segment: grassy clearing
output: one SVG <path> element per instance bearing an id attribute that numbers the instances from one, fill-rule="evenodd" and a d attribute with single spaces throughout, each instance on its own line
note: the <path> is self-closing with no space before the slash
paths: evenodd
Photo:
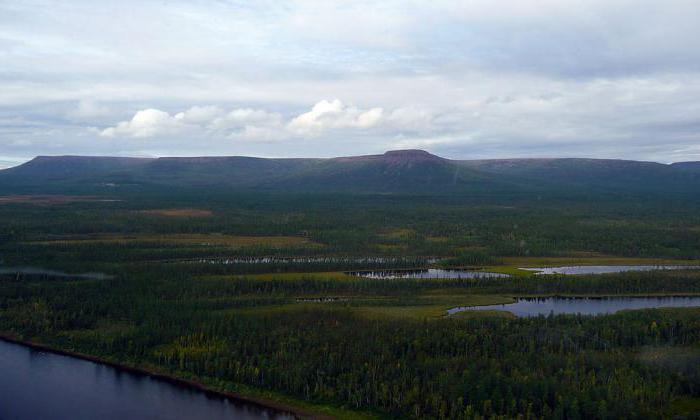
<path id="1" fill-rule="evenodd" d="M 29 243 L 46 245 L 63 244 L 108 244 L 131 243 L 159 243 L 173 245 L 225 246 L 233 246 L 237 247 L 254 246 L 288 247 L 293 246 L 321 246 L 303 237 L 285 236 L 244 236 L 213 233 L 211 234 L 170 234 L 156 235 L 148 234 L 126 235 L 104 235 L 63 238 L 44 241 L 35 241 Z"/>
<path id="2" fill-rule="evenodd" d="M 517 317 L 512 313 L 507 311 L 495 310 L 480 310 L 478 311 L 466 311 L 458 312 L 450 316 L 452 318 L 456 318 L 469 319 L 485 317 L 495 317 L 509 319 L 514 319 Z"/>
<path id="3" fill-rule="evenodd" d="M 510 303 L 514 302 L 514 298 L 497 295 L 452 295 L 448 296 L 436 294 L 430 294 L 406 301 L 407 305 L 402 305 L 400 298 L 390 305 L 377 301 L 378 305 L 366 305 L 359 306 L 353 309 L 355 313 L 361 316 L 372 319 L 395 318 L 432 319 L 436 319 L 444 317 L 448 309 L 461 306 L 475 306 Z"/>
<path id="4" fill-rule="evenodd" d="M 503 265 L 493 265 L 480 268 L 480 271 L 501 273 L 517 277 L 529 277 L 535 275 L 535 272 L 519 268 L 544 267 L 550 267 L 598 265 L 699 265 L 700 261 L 694 260 L 680 260 L 649 258 L 634 258 L 602 256 L 593 257 L 587 256 L 585 257 L 504 257 Z"/>
<path id="5" fill-rule="evenodd" d="M 356 308 L 353 311 L 360 316 L 371 319 L 381 319 L 394 318 L 407 319 L 411 318 L 415 319 L 438 318 L 444 315 L 446 308 L 443 306 L 365 306 Z"/>
<path id="6" fill-rule="evenodd" d="M 502 266 L 487 266 L 479 269 L 478 271 L 498 273 L 505 274 L 516 277 L 528 277 L 533 276 L 536 272 L 526 270 L 522 270 L 515 266 Z"/>
<path id="7" fill-rule="evenodd" d="M 504 266 L 519 267 L 563 266 L 574 265 L 676 265 L 694 265 L 700 263 L 698 260 L 682 260 L 651 258 L 637 258 L 606 256 L 598 256 L 594 257 L 504 257 Z"/>
<path id="8" fill-rule="evenodd" d="M 451 240 L 450 239 L 449 237 L 441 236 L 426 236 L 425 239 L 427 242 L 438 243 L 447 243 Z"/>
<path id="9" fill-rule="evenodd" d="M 208 217 L 213 215 L 212 211 L 206 209 L 190 208 L 174 208 L 170 209 L 161 209 L 141 210 L 136 213 L 151 215 L 170 217 Z"/>
<path id="10" fill-rule="evenodd" d="M 439 293 L 405 297 L 389 296 L 376 296 L 372 297 L 335 295 L 331 296 L 340 300 L 332 302 L 298 302 L 293 299 L 300 298 L 327 297 L 327 296 L 306 295 L 290 298 L 290 303 L 247 308 L 225 309 L 226 312 L 258 314 L 293 313 L 324 308 L 328 309 L 347 310 L 363 318 L 376 319 L 440 319 L 444 317 L 448 309 L 463 306 L 475 306 L 514 303 L 514 298 L 500 295 L 443 295 Z M 498 316 L 512 317 L 510 313 L 499 311 Z"/>
<path id="11" fill-rule="evenodd" d="M 398 229 L 393 229 L 379 234 L 378 236 L 382 238 L 397 240 L 405 240 L 415 238 L 416 234 L 415 230 L 407 228 L 396 228 Z"/>

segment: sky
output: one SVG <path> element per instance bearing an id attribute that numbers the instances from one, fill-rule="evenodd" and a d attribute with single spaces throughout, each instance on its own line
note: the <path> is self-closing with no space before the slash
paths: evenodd
<path id="1" fill-rule="evenodd" d="M 40 155 L 196 156 L 209 155 L 246 155 L 272 157 L 324 157 L 381 153 L 387 150 L 418 148 L 449 158 L 577 157 L 616 158 L 668 162 L 700 160 L 700 0 L 534 0 L 232 1 L 219 0 L 199 1 L 50 1 L 0 0 L 0 167 L 8 167 Z"/>

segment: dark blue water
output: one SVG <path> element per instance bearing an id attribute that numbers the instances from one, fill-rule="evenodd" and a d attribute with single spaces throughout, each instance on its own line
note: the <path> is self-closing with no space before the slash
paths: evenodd
<path id="1" fill-rule="evenodd" d="M 263 408 L 253 404 L 237 402 L 146 376 L 130 373 L 108 366 L 66 356 L 43 352 L 0 340 L 0 420 L 72 420 L 209 419 L 213 420 L 234 419 L 249 420 L 266 419 L 285 420 L 295 418 L 290 415 Z"/>
<path id="2" fill-rule="evenodd" d="M 502 278 L 509 277 L 507 274 L 455 269 L 417 269 L 415 270 L 386 270 L 368 271 L 350 272 L 351 275 L 367 278 L 376 279 L 448 279 L 491 278 Z"/>
<path id="3" fill-rule="evenodd" d="M 700 296 L 693 297 L 620 297 L 598 298 L 519 298 L 515 303 L 496 305 L 490 305 L 452 308 L 447 311 L 448 315 L 465 311 L 476 311 L 491 310 L 508 311 L 519 317 L 528 317 L 553 314 L 572 314 L 595 315 L 611 314 L 621 310 L 627 310 L 670 307 L 691 307 L 700 306 Z"/>

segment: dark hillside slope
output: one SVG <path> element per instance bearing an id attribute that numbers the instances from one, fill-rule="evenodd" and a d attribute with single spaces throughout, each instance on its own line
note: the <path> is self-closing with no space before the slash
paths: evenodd
<path id="1" fill-rule="evenodd" d="M 45 157 L 40 156 L 22 165 L 0 172 L 0 185 L 10 183 L 37 186 L 55 183 L 67 185 L 74 184 L 92 185 L 109 184 L 188 186 L 248 186 L 255 185 L 263 181 L 286 176 L 317 161 L 316 159 L 269 159 L 245 157 L 183 157 L 137 158 L 91 157 L 69 156 Z"/>
<path id="2" fill-rule="evenodd" d="M 455 164 L 451 161 L 419 150 L 407 150 L 403 151 L 391 151 L 381 155 L 334 158 L 323 161 L 289 177 L 272 183 L 265 183 L 261 186 L 270 189 L 280 189 L 300 191 L 373 193 L 392 192 L 411 193 L 443 193 L 508 188 L 513 189 L 512 185 L 501 177 L 483 173 Z"/>
<path id="3" fill-rule="evenodd" d="M 646 191 L 692 192 L 700 186 L 700 176 L 669 165 L 659 163 L 623 160 L 602 159 L 560 158 L 558 159 L 508 159 L 460 161 L 462 165 L 482 172 L 517 177 L 522 180 L 540 181 L 549 184 L 565 185 L 610 190 Z"/>
<path id="4" fill-rule="evenodd" d="M 46 183 L 59 182 L 74 182 L 95 180 L 117 172 L 133 171 L 155 160 L 146 158 L 111 157 L 65 156 L 38 156 L 30 161 L 18 166 L 0 171 L 0 183 L 12 183 L 38 185 Z"/>
<path id="5" fill-rule="evenodd" d="M 700 161 L 690 161 L 686 162 L 679 162 L 669 165 L 673 168 L 677 170 L 681 170 L 689 172 L 700 173 Z"/>
<path id="6" fill-rule="evenodd" d="M 157 159 L 129 174 L 131 181 L 145 184 L 187 186 L 209 186 L 248 187 L 257 185 L 263 182 L 286 177 L 317 163 L 318 159 L 270 159 L 247 157 L 168 157 Z"/>
<path id="7" fill-rule="evenodd" d="M 591 198 L 601 193 L 647 195 L 669 194 L 687 197 L 700 197 L 700 162 L 690 162 L 668 165 L 658 163 L 623 160 L 585 159 L 510 159 L 459 161 L 445 159 L 420 150 L 399 150 L 377 155 L 315 159 L 272 159 L 248 157 L 184 157 L 138 158 L 64 156 L 38 157 L 20 166 L 0 171 L 0 190 L 9 191 L 28 186 L 33 191 L 69 189 L 92 189 L 120 187 L 144 189 L 177 188 L 201 188 L 275 193 L 294 192 L 354 193 L 449 194 L 464 196 L 477 193 L 571 195 L 581 194 Z"/>

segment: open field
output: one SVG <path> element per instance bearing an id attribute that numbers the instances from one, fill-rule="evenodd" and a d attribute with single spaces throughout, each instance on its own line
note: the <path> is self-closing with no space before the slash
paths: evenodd
<path id="1" fill-rule="evenodd" d="M 353 314 L 369 319 L 384 319 L 388 318 L 422 320 L 437 320 L 446 316 L 446 311 L 451 308 L 461 306 L 473 306 L 511 303 L 515 301 L 511 297 L 496 295 L 454 295 L 450 296 L 429 294 L 406 297 L 387 296 L 371 297 L 360 295 L 342 295 L 329 297 L 320 295 L 309 294 L 296 297 L 291 303 L 261 307 L 253 309 L 241 309 L 229 310 L 233 313 L 290 313 L 321 309 L 327 307 L 346 310 Z M 299 299 L 315 299 L 337 299 L 333 301 L 321 301 L 317 302 L 305 301 L 299 301 Z M 495 315 L 500 316 L 504 312 L 500 312 Z M 482 315 L 492 315 L 487 312 Z"/>
<path id="2" fill-rule="evenodd" d="M 508 319 L 513 319 L 516 317 L 511 313 L 506 311 L 492 310 L 484 310 L 480 311 L 466 311 L 458 312 L 450 317 L 461 319 L 470 319 L 484 317 L 492 317 Z"/>
<path id="3" fill-rule="evenodd" d="M 588 256 L 584 257 L 504 257 L 504 265 L 516 267 L 540 267 L 545 266 L 552 267 L 574 265 L 674 265 L 696 265 L 700 264 L 700 260 L 688 260 L 656 258 L 615 257 L 615 256 Z"/>
<path id="4" fill-rule="evenodd" d="M 205 209 L 189 208 L 174 208 L 170 209 L 159 209 L 141 210 L 137 212 L 141 214 L 160 216 L 171 217 L 208 217 L 213 215 L 213 211 Z"/>
<path id="5" fill-rule="evenodd" d="M 495 295 L 469 295 L 457 296 L 424 295 L 419 297 L 415 301 L 403 306 L 400 301 L 378 303 L 377 305 L 367 306 L 359 305 L 352 310 L 359 315 L 371 319 L 399 318 L 406 319 L 437 319 L 445 316 L 447 309 L 460 306 L 471 306 L 486 305 L 510 303 L 514 301 L 513 298 Z"/>
<path id="6" fill-rule="evenodd" d="M 587 256 L 585 257 L 504 257 L 503 264 L 497 265 L 491 265 L 479 268 L 482 271 L 499 273 L 522 277 L 527 277 L 535 275 L 535 271 L 519 269 L 521 268 L 544 267 L 582 266 L 603 265 L 608 265 L 612 266 L 619 265 L 639 265 L 644 266 L 667 265 L 682 265 L 693 266 L 700 265 L 700 260 L 685 260 L 654 258 L 637 258 L 623 257 L 601 256 L 592 257 Z"/>

